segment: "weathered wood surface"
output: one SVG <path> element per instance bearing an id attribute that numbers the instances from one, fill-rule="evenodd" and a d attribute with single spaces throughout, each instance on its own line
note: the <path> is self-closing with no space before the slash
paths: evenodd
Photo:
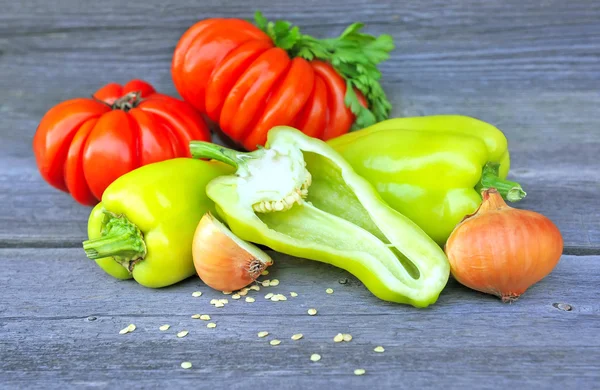
<path id="1" fill-rule="evenodd" d="M 117 281 L 103 274 L 93 262 L 84 260 L 80 249 L 1 249 L 2 269 L 0 283 L 12 293 L 0 295 L 0 347 L 3 355 L 0 366 L 4 386 L 45 387 L 51 383 L 108 387 L 170 387 L 263 388 L 267 387 L 296 388 L 335 386 L 395 388 L 400 384 L 407 388 L 438 387 L 469 387 L 476 383 L 478 388 L 539 388 L 551 385 L 561 388 L 586 388 L 600 380 L 598 365 L 600 357 L 600 257 L 564 256 L 554 272 L 515 303 L 507 305 L 494 298 L 472 292 L 452 281 L 434 306 L 424 310 L 398 306 L 377 300 L 353 276 L 325 264 L 280 256 L 269 278 L 279 278 L 280 285 L 249 293 L 257 302 L 230 301 L 224 308 L 214 308 L 208 301 L 226 296 L 207 288 L 194 278 L 163 290 L 149 290 L 131 282 Z M 300 294 L 281 303 L 263 299 L 267 292 L 288 294 L 292 290 Z M 189 318 L 193 314 L 209 314 L 218 327 L 207 329 L 205 321 Z M 339 332 L 353 334 L 352 342 L 335 344 L 332 339 Z M 132 333 L 120 336 L 117 332 L 132 322 L 138 328 Z M 365 377 L 354 377 L 353 370 L 360 367 L 367 370 Z M 572 311 L 557 310 L 555 303 L 571 304 Z M 178 366 L 185 360 L 193 363 L 192 369 L 185 371 Z M 191 333 L 181 340 L 174 335 L 184 329 Z M 308 359 L 317 352 L 323 359 L 315 364 Z M 372 351 L 377 344 L 386 347 L 382 355 Z M 292 342 L 290 336 L 301 332 L 305 338 Z M 162 333 L 157 327 L 170 323 L 171 329 Z M 205 294 L 196 299 L 190 295 L 197 289 Z M 315 317 L 305 313 L 311 307 L 319 311 Z M 277 347 L 268 345 L 273 338 L 283 342 Z M 257 337 L 259 330 L 271 333 L 263 339 Z M 324 293 L 327 286 L 335 289 L 332 295 Z M 23 269 L 37 269 L 23 277 Z M 349 278 L 344 286 L 337 280 Z"/>
<path id="2" fill-rule="evenodd" d="M 600 146 L 600 3 L 587 1 L 447 1 L 413 2 L 351 0 L 345 1 L 157 1 L 0 1 L 0 248 L 0 387 L 199 387 L 234 388 L 271 385 L 284 388 L 445 387 L 591 388 L 600 378 L 599 298 L 600 250 L 600 164 L 597 157 Z M 171 288 L 155 291 L 109 278 L 85 258 L 78 244 L 85 238 L 88 209 L 80 206 L 39 179 L 31 153 L 31 138 L 43 113 L 59 100 L 88 95 L 103 83 L 140 77 L 150 81 L 162 92 L 175 93 L 170 77 L 170 57 L 180 35 L 199 18 L 219 16 L 251 18 L 254 9 L 262 9 L 269 18 L 284 18 L 303 26 L 303 32 L 323 36 L 338 34 L 350 22 L 365 21 L 369 33 L 392 33 L 398 47 L 383 68 L 385 85 L 397 116 L 455 113 L 474 116 L 497 125 L 507 134 L 512 154 L 512 176 L 528 190 L 528 198 L 517 206 L 543 212 L 556 222 L 565 237 L 565 253 L 589 256 L 564 256 L 556 271 L 513 305 L 502 305 L 494 299 L 469 291 L 451 281 L 436 305 L 424 310 L 379 302 L 353 278 L 332 267 L 277 255 L 272 274 L 283 282 L 271 291 L 297 291 L 301 296 L 286 302 L 267 302 L 261 289 L 256 303 L 232 302 L 221 310 L 207 305 L 211 297 L 223 297 L 192 279 Z M 211 313 L 219 327 L 208 330 L 202 321 L 189 319 L 192 313 Z M 352 332 L 354 341 L 339 346 L 330 340 L 337 332 Z M 255 335 L 261 329 L 284 341 L 276 348 Z M 133 321 L 139 329 L 122 337 L 117 331 Z M 176 339 L 174 332 L 185 327 L 191 331 L 185 339 Z M 367 369 L 366 377 L 354 377 L 351 371 L 359 366 Z M 569 303 L 574 309 L 568 312 L 555 308 L 552 303 Z M 308 361 L 314 351 L 324 356 L 319 364 Z M 192 370 L 179 369 L 180 361 L 193 361 Z M 380 344 L 386 347 L 385 354 L 375 354 L 371 348 Z M 166 322 L 174 327 L 162 334 L 156 328 Z M 320 314 L 311 318 L 304 313 L 314 305 Z M 288 338 L 299 331 L 306 337 L 294 343 Z M 203 298 L 191 298 L 193 290 L 204 290 Z M 336 282 L 341 277 L 350 277 L 346 286 Z M 328 286 L 335 289 L 333 296 L 323 293 Z"/>

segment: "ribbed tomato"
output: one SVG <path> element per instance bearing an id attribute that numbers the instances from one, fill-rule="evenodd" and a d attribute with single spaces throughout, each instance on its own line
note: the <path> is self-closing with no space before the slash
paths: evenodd
<path id="1" fill-rule="evenodd" d="M 172 76 L 177 90 L 186 101 L 218 123 L 222 131 L 233 140 L 249 150 L 254 150 L 257 145 L 264 145 L 268 131 L 275 125 L 293 126 L 314 137 L 328 139 L 336 137 L 349 131 L 355 119 L 354 114 L 345 104 L 346 82 L 329 63 L 315 60 L 311 61 L 298 57 L 291 59 L 286 51 L 275 46 L 271 38 L 257 27 L 242 19 L 207 19 L 197 23 L 184 33 L 176 47 L 172 64 Z M 357 91 L 362 103 L 366 104 L 361 94 Z"/>
<path id="2" fill-rule="evenodd" d="M 93 94 L 93 98 L 78 98 L 62 102 L 50 109 L 41 120 L 33 139 L 33 148 L 39 170 L 43 178 L 54 187 L 70 193 L 77 202 L 86 205 L 96 204 L 109 184 L 122 175 L 143 165 L 177 157 L 190 156 L 188 145 L 191 140 L 210 140 L 210 133 L 201 116 L 189 105 L 182 101 L 156 92 L 151 85 L 141 80 L 133 80 L 122 86 L 113 82 L 106 85 Z"/>

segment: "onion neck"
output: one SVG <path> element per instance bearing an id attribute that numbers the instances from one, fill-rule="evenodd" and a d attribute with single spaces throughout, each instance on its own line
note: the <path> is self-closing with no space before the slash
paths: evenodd
<path id="1" fill-rule="evenodd" d="M 102 236 L 98 238 L 88 240 L 83 242 L 83 246 L 87 257 L 94 260 L 107 257 L 111 257 L 130 272 L 132 272 L 134 265 L 145 258 L 147 250 L 142 233 L 136 225 L 131 222 L 123 215 L 118 215 L 105 211 L 105 218 L 103 222 Z"/>
<path id="2" fill-rule="evenodd" d="M 497 190 L 503 198 L 511 202 L 516 202 L 522 199 L 527 195 L 519 183 L 501 178 L 499 176 L 499 163 L 489 162 L 483 167 L 481 179 L 476 188 L 480 192 L 487 189 L 493 188 Z"/>

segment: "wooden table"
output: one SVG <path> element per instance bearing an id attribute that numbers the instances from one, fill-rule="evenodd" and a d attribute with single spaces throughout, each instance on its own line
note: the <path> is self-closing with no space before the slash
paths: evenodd
<path id="1" fill-rule="evenodd" d="M 28 2 L 0 0 L 0 34 L 0 387 L 43 388 L 87 387 L 200 388 L 439 388 L 592 388 L 600 379 L 600 114 L 600 3 L 588 1 L 446 1 L 410 2 L 352 0 L 342 1 L 125 1 L 37 0 Z M 193 278 L 170 288 L 152 290 L 108 277 L 85 256 L 79 244 L 86 236 L 88 210 L 42 182 L 32 158 L 31 139 L 42 114 L 60 100 L 87 95 L 105 82 L 144 78 L 165 92 L 175 94 L 170 75 L 171 54 L 179 37 L 196 19 L 217 16 L 250 18 L 255 9 L 262 9 L 269 18 L 286 18 L 302 26 L 304 32 L 323 37 L 335 35 L 351 22 L 364 20 L 370 33 L 392 33 L 397 46 L 390 61 L 383 65 L 384 85 L 394 105 L 395 117 L 451 113 L 475 116 L 499 126 L 508 136 L 513 162 L 511 177 L 521 182 L 529 195 L 518 207 L 536 210 L 549 216 L 561 229 L 565 242 L 564 256 L 554 272 L 510 306 L 450 282 L 437 303 L 426 310 L 385 303 L 373 297 L 355 278 L 338 269 L 318 263 L 273 254 L 277 262 L 268 277 L 280 279 L 281 285 L 255 293 L 256 303 L 232 302 L 221 310 L 210 306 L 209 299 L 224 297 Z M 264 300 L 265 291 L 286 293 L 295 290 L 300 296 L 282 303 Z M 210 314 L 219 326 L 207 330 L 205 322 L 189 318 L 193 313 Z M 353 341 L 339 344 L 331 341 L 338 332 L 353 334 Z M 119 330 L 134 322 L 137 331 L 119 336 Z M 318 363 L 309 361 L 312 352 L 323 355 Z M 189 336 L 179 339 L 174 333 L 187 328 Z M 282 339 L 281 346 L 269 346 L 270 338 Z M 364 377 L 352 375 L 355 368 L 365 368 Z M 257 338 L 257 331 L 270 331 L 269 338 Z M 190 370 L 179 368 L 182 361 L 194 363 Z M 310 307 L 319 309 L 316 317 L 305 314 Z M 294 333 L 304 333 L 300 341 L 289 340 Z M 372 352 L 377 344 L 385 347 L 385 353 Z M 171 324 L 170 331 L 159 332 L 161 324 Z M 191 296 L 196 289 L 204 293 L 199 299 Z M 334 295 L 324 293 L 331 286 Z"/>

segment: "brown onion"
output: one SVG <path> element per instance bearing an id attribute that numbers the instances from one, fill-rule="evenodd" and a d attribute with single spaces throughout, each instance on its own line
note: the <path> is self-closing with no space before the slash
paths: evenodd
<path id="1" fill-rule="evenodd" d="M 198 275 L 207 286 L 223 291 L 233 291 L 238 290 L 255 281 L 266 268 L 273 264 L 272 258 L 255 246 L 238 238 L 228 228 L 209 213 L 206 213 L 200 221 L 195 232 L 192 246 L 193 262 Z"/>
<path id="2" fill-rule="evenodd" d="M 551 272 L 557 264 L 561 256 L 563 248 L 563 240 L 559 230 L 548 218 L 536 212 L 509 207 L 495 188 L 482 191 L 483 200 L 478 210 L 473 214 L 468 216 L 454 229 L 447 242 L 445 248 L 454 278 L 462 284 L 472 289 L 500 297 L 503 302 L 510 302 L 515 300 L 531 286 L 541 280 Z"/>

